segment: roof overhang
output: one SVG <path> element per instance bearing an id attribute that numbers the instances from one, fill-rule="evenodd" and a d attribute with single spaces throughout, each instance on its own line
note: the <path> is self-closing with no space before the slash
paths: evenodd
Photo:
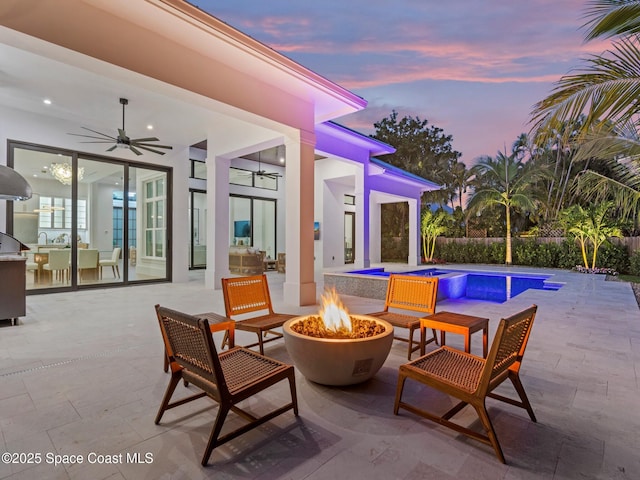
<path id="1" fill-rule="evenodd" d="M 288 112 L 296 105 L 307 104 L 304 114 L 306 122 L 318 123 L 363 109 L 366 105 L 365 100 L 286 57 L 190 4 L 181 0 L 78 0 L 71 2 L 51 0 L 3 0 L 0 4 L 0 24 L 11 29 L 108 63 L 269 118 L 271 114 L 284 124 L 300 127 Z M 273 94 L 265 101 L 265 91 L 268 87 L 282 104 L 282 112 L 273 112 Z"/>
<path id="2" fill-rule="evenodd" d="M 389 178 L 417 187 L 423 192 L 437 190 L 443 187 L 441 185 L 418 176 L 376 158 L 371 158 L 370 174 L 375 175 L 379 175 L 383 174 Z"/>

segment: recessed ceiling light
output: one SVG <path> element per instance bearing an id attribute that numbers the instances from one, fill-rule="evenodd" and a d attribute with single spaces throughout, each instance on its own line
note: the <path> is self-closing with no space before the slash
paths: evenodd
<path id="1" fill-rule="evenodd" d="M 147 124 L 147 129 L 149 130 L 153 130 L 154 126 L 153 128 L 153 125 L 149 124 L 148 126 Z"/>
<path id="2" fill-rule="evenodd" d="M 37 174 L 33 174 L 33 177 L 37 177 L 38 175 Z"/>
<path id="3" fill-rule="evenodd" d="M 52 103 L 53 102 L 49 99 L 47 98 L 43 100 L 43 103 L 47 105 L 51 105 Z"/>

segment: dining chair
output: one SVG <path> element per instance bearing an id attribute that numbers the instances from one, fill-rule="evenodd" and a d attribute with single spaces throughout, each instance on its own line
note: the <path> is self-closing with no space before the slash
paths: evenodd
<path id="1" fill-rule="evenodd" d="M 83 278 L 87 273 L 85 270 L 97 271 L 99 258 L 99 251 L 96 249 L 77 249 L 78 259 L 78 269 L 79 281 L 82 282 Z"/>
<path id="2" fill-rule="evenodd" d="M 50 280 L 52 283 L 54 271 L 57 278 L 61 278 L 62 282 L 65 283 L 69 280 L 70 256 L 70 249 L 50 249 L 48 253 L 48 262 L 42 266 L 42 270 L 48 272 Z"/>
<path id="3" fill-rule="evenodd" d="M 110 259 L 103 259 L 99 260 L 100 277 L 102 280 L 103 272 L 103 267 L 107 266 L 111 266 L 114 278 L 116 278 L 116 273 L 118 278 L 120 278 L 119 266 L 119 262 L 121 250 L 120 246 L 113 249 L 112 254 Z"/>

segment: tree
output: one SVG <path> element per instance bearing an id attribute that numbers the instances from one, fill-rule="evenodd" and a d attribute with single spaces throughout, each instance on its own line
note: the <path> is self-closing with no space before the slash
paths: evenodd
<path id="1" fill-rule="evenodd" d="M 536 180 L 545 176 L 547 172 L 531 163 L 526 163 L 519 159 L 516 152 L 509 155 L 499 152 L 495 158 L 487 156 L 481 158 L 472 170 L 476 176 L 476 183 L 477 187 L 473 193 L 467 207 L 468 215 L 481 212 L 488 207 L 499 205 L 504 206 L 506 229 L 506 250 L 505 263 L 510 266 L 512 262 L 511 229 L 511 219 L 512 209 L 519 208 L 525 209 L 530 211 L 534 209 L 537 203 L 533 196 L 533 185 Z"/>
<path id="2" fill-rule="evenodd" d="M 425 261 L 429 262 L 433 261 L 433 257 L 435 249 L 437 237 L 446 232 L 447 228 L 446 224 L 449 219 L 449 215 L 445 212 L 441 210 L 434 212 L 428 208 L 423 211 L 421 221 L 421 231 L 423 251 Z"/>
<path id="3" fill-rule="evenodd" d="M 593 251 L 591 261 L 591 270 L 596 268 L 597 253 L 600 247 L 611 237 L 622 237 L 622 233 L 619 227 L 612 221 L 608 215 L 609 211 L 613 206 L 612 202 L 604 202 L 585 209 L 578 205 L 574 205 L 564 213 L 563 220 L 567 228 L 567 232 L 579 241 L 583 260 L 585 268 L 589 269 L 587 242 L 591 244 Z"/>
<path id="4" fill-rule="evenodd" d="M 612 165 L 610 170 L 619 174 L 613 177 L 586 170 L 580 175 L 581 191 L 591 199 L 611 198 L 624 215 L 632 215 L 637 219 L 640 212 L 638 207 L 640 196 L 638 167 L 640 163 L 640 143 L 638 139 L 638 121 L 640 89 L 640 2 L 636 0 L 592 0 L 587 11 L 587 39 L 619 37 L 603 55 L 595 55 L 586 60 L 586 66 L 577 73 L 563 76 L 557 83 L 551 95 L 536 104 L 531 118 L 542 139 L 546 138 L 544 132 L 563 122 L 576 122 L 582 117 L 577 139 L 579 144 L 577 159 L 604 159 Z"/>
<path id="5" fill-rule="evenodd" d="M 390 155 L 385 156 L 385 161 L 409 172 L 444 186 L 440 191 L 434 191 L 431 195 L 437 197 L 436 201 L 442 206 L 451 203 L 455 196 L 453 178 L 450 173 L 462 154 L 452 149 L 452 136 L 444 134 L 443 130 L 437 127 L 429 125 L 427 120 L 422 120 L 418 117 L 406 116 L 399 121 L 395 109 L 389 116 L 374 124 L 375 132 L 372 137 L 396 148 L 396 152 Z"/>

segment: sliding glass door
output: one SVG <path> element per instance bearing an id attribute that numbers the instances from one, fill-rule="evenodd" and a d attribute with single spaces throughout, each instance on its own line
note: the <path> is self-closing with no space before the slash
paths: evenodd
<path id="1" fill-rule="evenodd" d="M 230 245 L 247 246 L 265 252 L 265 259 L 276 259 L 276 200 L 252 197 L 230 196 Z"/>
<path id="2" fill-rule="evenodd" d="M 27 257 L 27 287 L 28 291 L 74 289 L 86 286 L 117 284 L 170 279 L 169 259 L 170 203 L 169 175 L 166 169 L 143 166 L 130 162 L 91 157 L 49 148 L 10 142 L 8 164 L 30 181 L 34 197 L 24 202 L 13 201 L 8 224 L 8 231 L 31 249 L 23 254 Z"/>

